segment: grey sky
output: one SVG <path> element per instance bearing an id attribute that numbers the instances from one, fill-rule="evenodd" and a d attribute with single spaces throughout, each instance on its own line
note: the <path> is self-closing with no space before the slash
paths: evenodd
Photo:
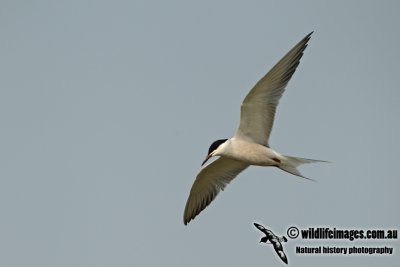
<path id="1" fill-rule="evenodd" d="M 397 1 L 93 1 L 0 1 L 0 163 L 0 266 L 261 266 L 281 264 L 271 248 L 257 244 L 262 234 L 251 224 L 256 221 L 282 236 L 292 224 L 304 228 L 321 226 L 362 229 L 399 229 L 400 217 L 398 212 L 399 118 L 400 5 Z M 315 164 L 300 168 L 305 175 L 317 179 L 315 184 L 272 168 L 252 167 L 243 173 L 203 212 L 187 226 L 183 226 L 182 213 L 190 188 L 210 144 L 217 139 L 230 137 L 235 131 L 239 117 L 239 104 L 250 89 L 299 39 L 314 30 L 309 46 L 280 103 L 270 141 L 271 146 L 284 154 L 332 161 L 332 164 Z M 296 238 L 283 245 L 291 264 L 297 266 L 396 266 L 399 261 L 399 241 L 303 241 Z M 395 248 L 394 256 L 303 256 L 295 254 L 295 245 L 363 246 L 390 246 Z"/>

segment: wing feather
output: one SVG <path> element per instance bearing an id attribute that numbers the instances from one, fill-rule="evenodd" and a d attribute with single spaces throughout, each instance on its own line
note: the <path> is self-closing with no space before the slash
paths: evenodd
<path id="1" fill-rule="evenodd" d="M 259 224 L 255 223 L 254 224 L 256 227 L 257 228 L 261 231 L 266 234 L 267 233 L 267 229 L 263 226 Z"/>
<path id="2" fill-rule="evenodd" d="M 276 108 L 288 82 L 294 73 L 298 65 L 312 33 L 312 32 L 306 36 L 297 44 L 260 80 L 257 83 L 247 95 L 241 105 L 241 112 L 240 123 L 235 135 L 237 137 L 264 145 L 269 147 L 268 141 L 272 128 L 276 110 Z"/>
<path id="3" fill-rule="evenodd" d="M 232 159 L 221 157 L 201 169 L 193 184 L 185 207 L 183 219 L 185 225 L 193 219 L 213 201 L 220 191 L 224 189 L 237 175 L 249 166 L 248 164 Z"/>

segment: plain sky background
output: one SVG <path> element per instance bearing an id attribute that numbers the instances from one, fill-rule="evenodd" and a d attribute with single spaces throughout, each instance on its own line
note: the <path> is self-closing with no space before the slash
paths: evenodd
<path id="1" fill-rule="evenodd" d="M 70 1 L 2 1 L 0 8 L 0 266 L 8 267 L 153 266 L 283 266 L 271 247 L 257 243 L 262 235 L 252 224 L 257 221 L 282 236 L 292 224 L 302 228 L 324 226 L 348 229 L 400 229 L 399 196 L 400 77 L 399 73 L 400 51 L 400 1 Z M 252 86 L 294 45 L 310 31 L 315 31 L 303 58 L 280 103 L 270 141 L 272 147 L 284 154 L 332 161 L 332 164 L 315 164 L 302 167 L 301 172 L 319 182 L 310 182 L 273 168 L 252 167 L 244 172 L 226 188 L 209 207 L 186 227 L 182 220 L 183 210 L 191 186 L 212 141 L 231 136 L 237 127 L 240 103 Z M 399 241 L 307 241 L 296 239 L 283 244 L 291 266 L 398 266 L 400 249 Z M 396 248 L 393 256 L 302 256 L 294 254 L 297 245 L 362 246 L 388 246 Z"/>

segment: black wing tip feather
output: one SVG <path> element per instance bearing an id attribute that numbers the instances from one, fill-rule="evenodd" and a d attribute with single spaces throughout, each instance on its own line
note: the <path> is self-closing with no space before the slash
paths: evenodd
<path id="1" fill-rule="evenodd" d="M 302 55 L 304 50 L 307 48 L 309 40 L 311 39 L 311 35 L 315 32 L 313 31 L 311 32 L 304 37 L 298 44 L 299 45 L 296 45 L 294 49 L 298 46 L 299 46 L 303 47 L 299 50 L 301 51 L 300 54 L 300 59 Z"/>
<path id="2" fill-rule="evenodd" d="M 310 32 L 310 33 L 306 35 L 304 39 L 310 39 L 312 34 L 315 32 L 313 31 Z"/>

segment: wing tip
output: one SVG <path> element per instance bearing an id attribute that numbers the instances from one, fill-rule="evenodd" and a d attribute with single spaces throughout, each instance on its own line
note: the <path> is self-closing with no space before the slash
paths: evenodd
<path id="1" fill-rule="evenodd" d="M 192 216 L 188 216 L 186 212 L 185 213 L 183 218 L 183 222 L 185 226 L 189 224 L 189 222 L 191 222 L 196 216 L 197 215 Z"/>
<path id="2" fill-rule="evenodd" d="M 300 42 L 300 43 L 304 44 L 302 45 L 303 49 L 302 48 L 303 52 L 308 45 L 308 41 L 312 38 L 311 37 L 314 32 L 315 31 L 312 31 L 306 35 Z"/>
<path id="3" fill-rule="evenodd" d="M 190 221 L 194 219 L 198 213 L 194 212 L 193 211 L 189 212 L 189 207 L 190 203 L 189 205 L 190 198 L 189 198 L 184 211 L 183 220 L 184 225 L 187 225 Z"/>
<path id="4" fill-rule="evenodd" d="M 198 214 L 191 212 L 190 214 L 189 212 L 186 208 L 184 212 L 183 221 L 184 225 L 188 225 L 190 221 L 192 221 L 197 215 Z"/>

